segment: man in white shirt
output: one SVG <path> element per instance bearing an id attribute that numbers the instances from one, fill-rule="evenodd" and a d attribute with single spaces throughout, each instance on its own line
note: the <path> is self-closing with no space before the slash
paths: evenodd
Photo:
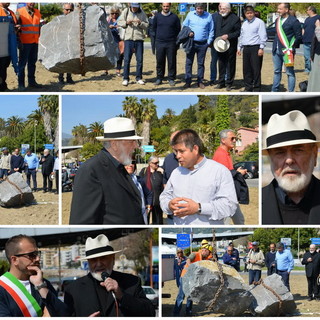
<path id="1" fill-rule="evenodd" d="M 234 184 L 230 171 L 222 165 L 205 157 L 202 152 L 202 142 L 196 131 L 189 129 L 185 129 L 178 132 L 171 141 L 171 145 L 179 162 L 180 166 L 173 171 L 164 190 L 160 196 L 160 202 L 162 210 L 173 216 L 174 224 L 184 225 L 195 224 L 224 224 L 224 219 L 233 216 L 236 210 L 237 200 Z"/>

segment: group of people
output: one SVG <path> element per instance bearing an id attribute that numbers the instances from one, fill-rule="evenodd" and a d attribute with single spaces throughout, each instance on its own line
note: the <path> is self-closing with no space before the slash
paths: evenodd
<path id="1" fill-rule="evenodd" d="M 59 299 L 57 293 L 49 281 L 43 278 L 40 262 L 41 252 L 38 248 L 35 239 L 27 235 L 19 234 L 8 239 L 5 246 L 5 253 L 10 265 L 9 270 L 0 277 L 0 317 L 64 317 L 68 316 L 79 317 L 97 317 L 146 316 L 155 317 L 155 311 L 151 302 L 145 295 L 142 288 L 140 279 L 136 276 L 119 272 L 113 270 L 115 259 L 115 254 L 121 251 L 113 249 L 106 235 L 101 234 L 94 238 L 88 237 L 86 241 L 85 256 L 81 258 L 88 262 L 89 270 L 88 274 L 65 286 L 63 302 Z"/>
<path id="2" fill-rule="evenodd" d="M 2 153 L 0 157 L 0 179 L 5 179 L 7 176 L 16 172 L 22 173 L 24 171 L 26 175 L 26 182 L 31 189 L 31 178 L 33 185 L 32 191 L 38 191 L 37 176 L 39 165 L 41 165 L 41 171 L 43 179 L 43 193 L 52 192 L 59 193 L 59 173 L 60 167 L 58 153 L 57 153 L 55 158 L 50 154 L 50 150 L 44 148 L 43 154 L 40 158 L 28 148 L 24 157 L 20 153 L 20 148 L 15 148 L 11 155 L 7 147 L 2 147 Z M 56 181 L 56 191 L 53 191 L 53 177 Z"/>

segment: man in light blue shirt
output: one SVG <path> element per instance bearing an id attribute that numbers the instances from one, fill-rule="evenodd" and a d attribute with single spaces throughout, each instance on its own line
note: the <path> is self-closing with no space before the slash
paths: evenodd
<path id="1" fill-rule="evenodd" d="M 173 216 L 174 225 L 195 225 L 224 224 L 224 219 L 233 216 L 237 207 L 237 199 L 233 180 L 230 171 L 222 165 L 205 157 L 202 152 L 203 147 L 202 142 L 195 130 L 185 129 L 176 133 L 171 142 L 171 145 L 179 162 L 180 166 L 173 171 L 168 181 L 164 190 L 160 196 L 160 202 L 162 210 Z"/>
<path id="2" fill-rule="evenodd" d="M 294 262 L 293 257 L 289 249 L 284 250 L 284 244 L 280 242 L 276 244 L 277 251 L 275 259 L 276 264 L 277 274 L 281 276 L 283 281 L 285 285 L 288 289 L 290 292 L 289 277 L 291 271 L 294 267 Z"/>
<path id="3" fill-rule="evenodd" d="M 190 52 L 186 56 L 186 71 L 185 80 L 186 82 L 183 88 L 188 88 L 191 86 L 192 76 L 192 67 L 194 59 L 195 54 L 197 54 L 197 60 L 198 66 L 197 79 L 198 87 L 204 90 L 205 86 L 203 82 L 204 78 L 204 73 L 205 69 L 204 64 L 206 53 L 208 46 L 212 43 L 214 35 L 214 23 L 211 14 L 205 11 L 205 4 L 201 3 L 197 3 L 195 6 L 195 11 L 189 12 L 186 18 L 183 23 L 183 27 L 188 27 L 192 30 L 189 35 L 189 37 L 194 37 L 193 46 Z"/>
<path id="4" fill-rule="evenodd" d="M 27 178 L 27 183 L 31 189 L 31 183 L 30 179 L 32 175 L 33 185 L 33 189 L 32 189 L 35 193 L 37 190 L 37 177 L 36 177 L 38 166 L 39 168 L 39 160 L 37 156 L 29 149 L 28 148 L 26 155 L 24 159 L 25 165 L 25 170 Z"/>
<path id="5" fill-rule="evenodd" d="M 238 44 L 238 55 L 241 56 L 241 50 L 243 50 L 243 74 L 245 86 L 244 92 L 257 92 L 261 91 L 261 72 L 264 50 L 267 40 L 267 36 L 265 24 L 261 19 L 255 17 L 255 12 L 253 6 L 246 6 L 244 10 L 246 19 L 242 24 L 240 36 Z"/>

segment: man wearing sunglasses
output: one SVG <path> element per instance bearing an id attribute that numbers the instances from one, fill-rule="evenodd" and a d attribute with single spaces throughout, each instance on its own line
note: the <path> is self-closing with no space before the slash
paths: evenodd
<path id="1" fill-rule="evenodd" d="M 37 248 L 35 240 L 29 236 L 20 234 L 12 237 L 8 240 L 5 246 L 5 253 L 10 265 L 10 270 L 0 277 L 0 317 L 34 317 L 49 316 L 53 317 L 64 316 L 68 316 L 67 306 L 63 302 L 58 299 L 57 294 L 55 290 L 48 280 L 43 279 L 42 272 L 40 268 L 40 252 Z"/>

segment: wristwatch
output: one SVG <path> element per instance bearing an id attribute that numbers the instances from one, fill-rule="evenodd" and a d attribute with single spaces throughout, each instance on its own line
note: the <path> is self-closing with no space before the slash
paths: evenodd
<path id="1" fill-rule="evenodd" d="M 36 286 L 35 287 L 36 290 L 38 291 L 43 288 L 47 288 L 47 283 L 45 282 L 41 283 L 40 285 Z"/>
<path id="2" fill-rule="evenodd" d="M 202 208 L 201 207 L 201 203 L 198 203 L 199 207 L 198 212 L 198 214 L 201 214 Z"/>

